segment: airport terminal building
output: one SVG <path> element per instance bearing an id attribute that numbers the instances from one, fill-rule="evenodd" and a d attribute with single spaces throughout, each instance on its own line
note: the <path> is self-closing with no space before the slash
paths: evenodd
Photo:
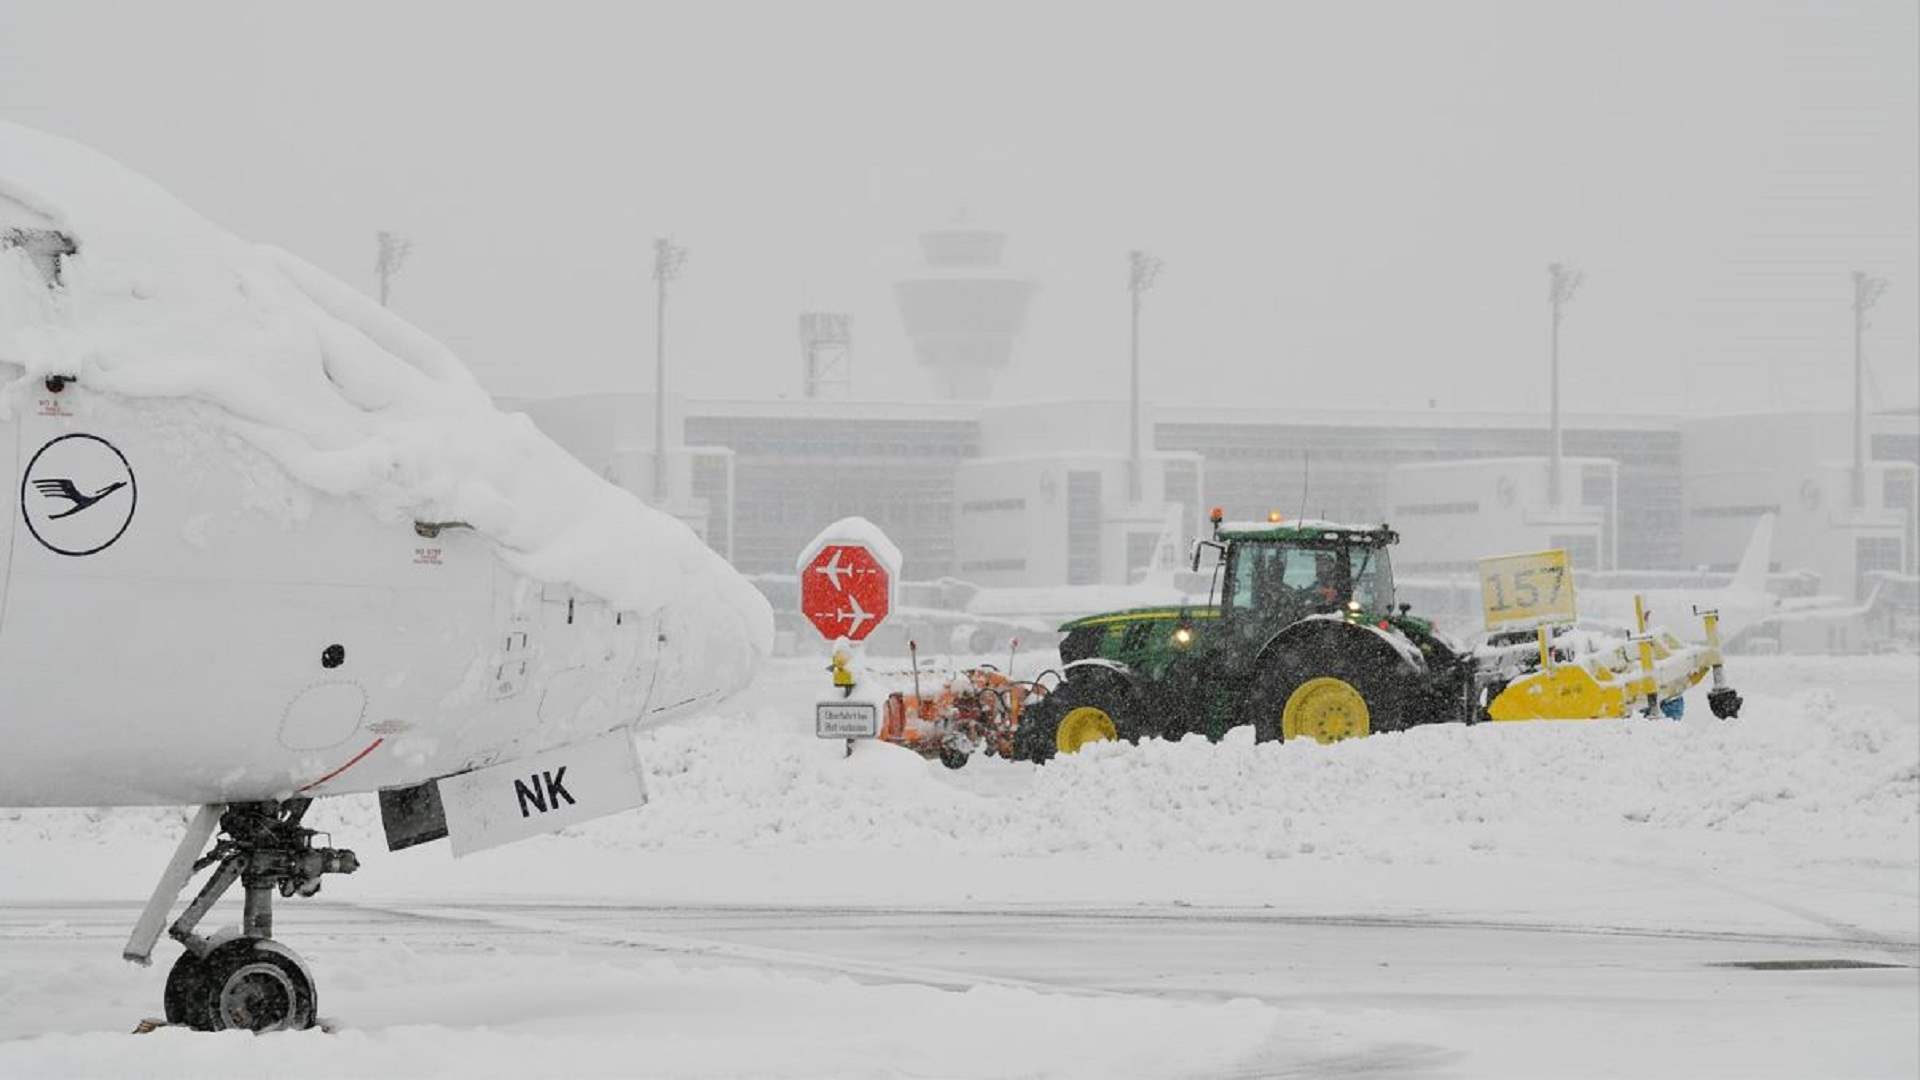
<path id="1" fill-rule="evenodd" d="M 1557 485 L 1551 475 L 1552 436 L 1542 415 L 1427 411 L 1396 413 L 1142 403 L 1139 459 L 1132 457 L 1126 401 L 1004 401 L 981 397 L 1017 337 L 1033 287 L 999 268 L 1000 233 L 961 225 L 924 234 L 925 271 L 896 283 L 896 296 L 918 361 L 936 374 L 944 396 L 917 402 L 859 401 L 844 383 L 845 318 L 818 314 L 801 317 L 804 400 L 668 400 L 664 468 L 655 468 L 654 401 L 643 393 L 506 401 L 606 476 L 681 517 L 746 573 L 790 574 L 798 550 L 830 521 L 854 514 L 873 520 L 902 547 L 910 580 L 955 578 L 985 586 L 1120 584 L 1137 578 L 1171 539 L 1182 551 L 1214 505 L 1240 520 L 1279 514 L 1392 524 L 1404 536 L 1395 564 L 1412 573 L 1466 572 L 1483 555 L 1564 546 L 1578 568 L 1597 570 L 1731 570 L 1762 515 L 1776 515 L 1775 568 L 1817 575 L 1820 592 L 1859 599 L 1874 572 L 1914 575 L 1920 543 L 1920 414 L 1911 408 L 1868 414 L 1862 467 L 1856 469 L 1851 417 L 1840 414 L 1704 417 L 1567 416 Z"/>
<path id="2" fill-rule="evenodd" d="M 1138 577 L 1168 533 L 1184 549 L 1214 505 L 1239 518 L 1264 518 L 1268 512 L 1392 524 L 1404 535 L 1397 565 L 1410 572 L 1467 570 L 1482 554 L 1565 546 L 1583 569 L 1730 570 L 1761 515 L 1776 514 L 1775 569 L 1812 571 L 1826 593 L 1860 598 L 1859 582 L 1873 570 L 1915 574 L 1920 417 L 1911 412 L 1873 416 L 1864 507 L 1852 506 L 1847 416 L 1829 414 L 1621 421 L 1571 418 L 1566 430 L 1561 506 L 1548 499 L 1548 434 L 1533 416 L 1448 414 L 1307 416 L 1248 408 L 1146 407 L 1141 498 L 1132 498 L 1123 403 L 1106 401 L 1040 404 L 693 401 L 681 403 L 664 500 L 746 573 L 789 573 L 801 545 L 839 516 L 867 516 L 900 544 L 912 579 L 958 578 L 988 586 L 1118 584 Z M 651 401 L 641 394 L 513 402 L 587 462 L 644 497 L 652 496 Z"/>

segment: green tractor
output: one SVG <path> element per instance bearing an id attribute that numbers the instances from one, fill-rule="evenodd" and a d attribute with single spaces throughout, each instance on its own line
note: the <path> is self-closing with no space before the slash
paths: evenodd
<path id="1" fill-rule="evenodd" d="M 1198 734 L 1216 742 L 1232 727 L 1251 724 L 1258 740 L 1309 738 L 1322 742 L 1476 716 L 1473 664 L 1396 600 L 1389 550 L 1399 539 L 1393 529 L 1310 521 L 1226 525 L 1215 511 L 1212 538 L 1194 545 L 1194 570 L 1210 551 L 1216 559 L 1214 595 L 1207 606 L 1144 608 L 1085 617 L 1063 625 L 1062 682 L 1023 711 L 1014 741 L 1014 756 L 1039 762 L 1097 741 Z"/>

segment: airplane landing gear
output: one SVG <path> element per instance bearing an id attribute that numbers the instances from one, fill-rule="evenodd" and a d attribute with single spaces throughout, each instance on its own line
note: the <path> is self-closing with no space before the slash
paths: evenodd
<path id="1" fill-rule="evenodd" d="M 124 955 L 137 962 L 147 963 L 168 909 L 194 873 L 211 865 L 217 869 L 167 933 L 187 948 L 170 971 L 164 998 L 166 1021 L 203 1030 L 240 1029 L 258 1031 L 307 1028 L 316 1021 L 317 997 L 311 974 L 296 953 L 272 938 L 272 896 L 311 896 L 319 891 L 324 874 L 355 872 L 359 860 L 350 850 L 314 846 L 315 831 L 299 825 L 311 799 L 204 807 L 181 844 L 134 932 Z M 245 892 L 242 933 L 203 937 L 194 932 L 198 924 L 236 880 Z M 214 831 L 215 820 L 222 835 L 207 854 L 194 858 Z"/>

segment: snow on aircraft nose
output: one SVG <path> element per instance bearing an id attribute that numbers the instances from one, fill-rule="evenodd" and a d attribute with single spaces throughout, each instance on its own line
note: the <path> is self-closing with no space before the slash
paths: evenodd
<path id="1" fill-rule="evenodd" d="M 688 576 L 692 587 L 675 601 L 674 609 L 662 623 L 666 638 L 661 647 L 679 655 L 671 663 L 674 670 L 684 673 L 688 690 L 710 689 L 717 697 L 745 688 L 762 662 L 771 654 L 774 636 L 772 608 L 763 594 L 689 531 L 687 538 L 697 549 L 688 553 L 688 560 L 701 571 Z M 659 704 L 673 704 L 669 701 L 655 697 Z"/>

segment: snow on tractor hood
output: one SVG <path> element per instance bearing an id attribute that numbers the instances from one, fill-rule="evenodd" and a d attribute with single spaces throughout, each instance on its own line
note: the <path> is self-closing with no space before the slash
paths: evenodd
<path id="1" fill-rule="evenodd" d="M 575 586 L 622 609 L 645 613 L 676 603 L 737 622 L 737 634 L 759 658 L 771 651 L 772 617 L 764 597 L 682 524 L 599 477 L 538 431 L 527 416 L 500 412 L 461 361 L 443 345 L 341 282 L 288 252 L 240 239 L 210 223 L 150 180 L 73 141 L 0 121 L 0 239 L 13 232 L 13 244 L 0 243 L 0 380 L 0 408 L 17 415 L 33 385 L 50 376 L 77 377 L 87 389 L 132 398 L 192 399 L 209 404 L 231 430 L 268 454 L 295 479 L 320 491 L 357 500 L 384 519 L 466 523 L 491 540 L 507 565 L 539 581 Z M 78 249 L 61 260 L 60 287 L 51 288 L 22 231 L 63 233 Z"/>

